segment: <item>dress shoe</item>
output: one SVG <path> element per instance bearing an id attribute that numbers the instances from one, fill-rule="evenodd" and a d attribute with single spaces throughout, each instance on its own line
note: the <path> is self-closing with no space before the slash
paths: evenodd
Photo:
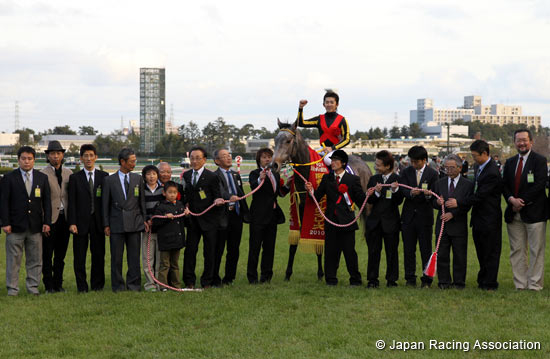
<path id="1" fill-rule="evenodd" d="M 399 285 L 394 281 L 389 281 L 388 280 L 387 285 L 388 288 L 392 287 L 396 287 Z"/>
<path id="2" fill-rule="evenodd" d="M 407 281 L 406 284 L 406 286 L 412 287 L 416 287 L 416 281 Z"/>
<path id="3" fill-rule="evenodd" d="M 367 287 L 367 288 L 371 288 L 374 289 L 379 287 L 379 284 L 375 282 L 368 282 Z"/>
<path id="4" fill-rule="evenodd" d="M 429 288 L 431 287 L 431 283 L 426 282 L 422 282 L 421 287 L 422 288 Z"/>

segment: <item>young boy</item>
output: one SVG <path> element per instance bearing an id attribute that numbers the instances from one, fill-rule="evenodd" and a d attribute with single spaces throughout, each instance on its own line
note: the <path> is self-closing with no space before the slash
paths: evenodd
<path id="1" fill-rule="evenodd" d="M 320 138 L 320 144 L 326 147 L 329 154 L 324 159 L 325 164 L 330 167 L 330 157 L 334 150 L 341 149 L 350 143 L 350 130 L 346 119 L 341 115 L 336 112 L 339 104 L 339 95 L 332 91 L 327 91 L 323 99 L 323 106 L 327 112 L 323 115 L 321 115 L 305 120 L 303 117 L 303 108 L 309 102 L 306 100 L 299 101 L 299 110 L 297 120 L 299 127 L 309 128 L 313 127 L 318 129 Z"/>
<path id="2" fill-rule="evenodd" d="M 179 269 L 178 262 L 181 248 L 185 247 L 185 242 L 184 221 L 183 217 L 175 217 L 178 215 L 185 214 L 183 203 L 177 200 L 178 192 L 178 186 L 174 181 L 169 181 L 164 184 L 163 194 L 166 200 L 161 201 L 155 209 L 154 214 L 169 217 L 165 219 L 157 218 L 153 218 L 153 227 L 157 232 L 157 239 L 160 252 L 160 264 L 158 280 L 164 284 L 168 284 L 168 273 L 170 273 L 170 283 L 177 288 L 181 288 L 181 283 L 179 279 Z M 161 290 L 166 292 L 166 287 Z"/>

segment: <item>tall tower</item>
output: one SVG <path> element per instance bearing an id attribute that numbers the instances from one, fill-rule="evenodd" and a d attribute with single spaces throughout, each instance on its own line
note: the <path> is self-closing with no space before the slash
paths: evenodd
<path id="1" fill-rule="evenodd" d="M 154 151 L 156 145 L 165 134 L 165 123 L 166 119 L 165 102 L 165 68 L 140 68 L 140 151 L 144 153 L 150 153 Z"/>

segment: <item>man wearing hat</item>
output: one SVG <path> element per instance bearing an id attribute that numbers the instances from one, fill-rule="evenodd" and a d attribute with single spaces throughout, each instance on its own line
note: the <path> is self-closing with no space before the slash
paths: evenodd
<path id="1" fill-rule="evenodd" d="M 52 214 L 51 217 L 52 226 L 51 227 L 50 236 L 43 236 L 43 281 L 46 293 L 65 292 L 62 286 L 63 280 L 64 261 L 69 243 L 70 234 L 67 219 L 68 212 L 67 208 L 68 204 L 68 188 L 69 178 L 72 173 L 71 170 L 62 167 L 64 160 L 64 154 L 65 150 L 58 140 L 49 141 L 46 153 L 48 165 L 40 171 L 47 175 L 50 189 Z"/>
<path id="2" fill-rule="evenodd" d="M 332 173 L 325 174 L 314 194 L 317 201 L 321 201 L 322 197 L 326 195 L 326 205 L 325 216 L 334 223 L 341 224 L 347 224 L 353 221 L 356 215 L 352 208 L 354 203 L 361 206 L 366 196 L 360 184 L 360 178 L 345 171 L 349 156 L 342 150 L 337 150 L 330 156 Z M 327 285 L 334 285 L 338 284 L 337 273 L 341 253 L 343 252 L 350 278 L 350 285 L 362 285 L 361 275 L 358 269 L 358 258 L 355 249 L 355 232 L 358 228 L 357 223 L 346 227 L 336 227 L 325 221 L 325 276 Z M 306 182 L 306 189 L 310 192 L 313 188 L 312 183 Z"/>

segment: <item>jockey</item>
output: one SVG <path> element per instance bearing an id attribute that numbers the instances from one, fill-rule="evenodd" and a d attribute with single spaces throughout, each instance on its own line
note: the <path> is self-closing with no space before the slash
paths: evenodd
<path id="1" fill-rule="evenodd" d="M 306 100 L 299 101 L 299 110 L 297 118 L 297 122 L 299 127 L 309 128 L 314 127 L 318 129 L 320 137 L 320 144 L 325 146 L 328 153 L 324 158 L 325 163 L 330 169 L 330 157 L 333 151 L 344 148 L 350 141 L 350 133 L 348 124 L 345 118 L 336 112 L 339 102 L 339 96 L 335 92 L 327 91 L 323 99 L 323 105 L 326 109 L 326 113 L 306 120 L 303 117 L 303 107 L 309 102 Z"/>

